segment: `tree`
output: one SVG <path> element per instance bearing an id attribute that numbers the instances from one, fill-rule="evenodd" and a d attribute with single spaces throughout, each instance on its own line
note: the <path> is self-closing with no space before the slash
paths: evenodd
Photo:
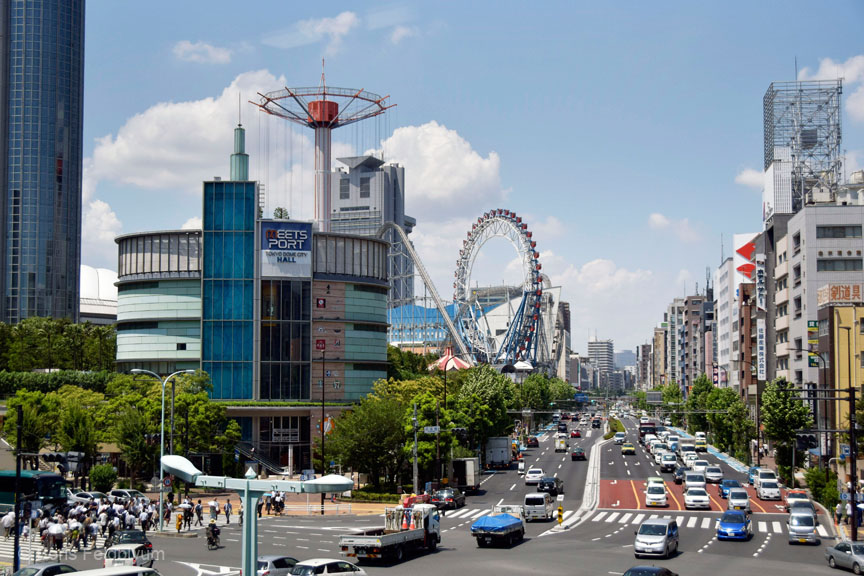
<path id="1" fill-rule="evenodd" d="M 513 420 L 507 412 L 508 406 L 512 405 L 516 394 L 515 388 L 510 380 L 489 365 L 479 365 L 467 371 L 465 382 L 459 391 L 456 400 L 456 413 L 453 418 L 458 425 L 467 429 L 470 446 L 484 446 L 488 437 L 504 435 L 513 424 Z"/>
<path id="2" fill-rule="evenodd" d="M 145 411 L 133 405 L 127 405 L 117 416 L 114 432 L 116 442 L 122 453 L 122 457 L 130 468 L 130 476 L 135 477 L 145 471 L 145 467 L 152 462 L 155 454 L 155 448 L 148 445 L 146 441 L 146 435 L 151 432 L 151 420 Z"/>
<path id="3" fill-rule="evenodd" d="M 277 220 L 289 220 L 290 216 L 288 210 L 283 207 L 278 207 L 274 209 L 273 218 Z"/>
<path id="4" fill-rule="evenodd" d="M 404 430 L 408 440 L 404 445 L 403 453 L 406 459 L 413 458 L 413 423 L 414 405 L 417 406 L 418 441 L 417 443 L 418 467 L 421 478 L 433 478 L 437 476 L 435 468 L 436 454 L 436 435 L 425 434 L 422 429 L 427 426 L 435 426 L 439 421 L 446 430 L 449 419 L 446 413 L 436 418 L 436 414 L 440 407 L 440 402 L 431 393 L 427 392 L 417 396 L 412 400 L 411 405 L 406 407 L 406 414 L 404 420 Z M 449 454 L 452 438 L 451 433 L 438 434 L 438 447 L 441 454 L 445 455 Z"/>
<path id="5" fill-rule="evenodd" d="M 755 432 L 755 425 L 749 418 L 746 406 L 741 398 L 732 388 L 713 388 L 707 399 L 706 407 L 710 412 L 707 416 L 713 436 L 713 444 L 721 450 L 729 453 L 742 460 L 747 460 L 749 442 Z"/>
<path id="6" fill-rule="evenodd" d="M 809 410 L 800 397 L 800 390 L 790 385 L 785 379 L 781 378 L 767 384 L 761 396 L 760 417 L 765 437 L 776 443 L 778 470 L 788 481 L 792 471 L 788 467 L 792 464 L 793 452 L 796 448 L 796 435 L 800 430 L 810 428 L 812 424 L 812 420 Z"/>
<path id="7" fill-rule="evenodd" d="M 48 447 L 51 442 L 51 434 L 57 421 L 60 408 L 55 396 L 36 391 L 29 391 L 19 390 L 14 397 L 10 398 L 7 404 L 8 412 L 4 425 L 4 432 L 9 443 L 15 446 L 18 441 L 17 434 L 17 406 L 22 405 L 23 415 L 22 437 L 19 444 L 23 452 L 37 453 L 43 448 Z M 32 468 L 36 469 L 38 464 L 35 458 L 29 458 Z"/>
<path id="8" fill-rule="evenodd" d="M 713 383 L 709 380 L 707 376 L 703 373 L 695 380 L 685 405 L 688 429 L 690 433 L 705 430 L 709 419 L 706 413 L 708 397 L 714 389 Z"/>
<path id="9" fill-rule="evenodd" d="M 647 402 L 647 392 L 643 390 L 637 390 L 634 395 L 635 409 L 641 411 L 647 411 L 649 406 Z"/>
<path id="10" fill-rule="evenodd" d="M 405 380 L 414 379 L 430 375 L 428 368 L 430 363 L 431 357 L 417 354 L 410 351 L 404 351 L 394 346 L 388 346 L 387 352 L 388 366 L 388 379 Z"/>
<path id="11" fill-rule="evenodd" d="M 76 471 L 76 476 L 86 474 L 89 464 L 95 459 L 98 449 L 98 444 L 96 426 L 89 410 L 80 404 L 72 404 L 62 409 L 57 434 L 58 440 L 65 451 L 72 451 L 84 453 L 83 470 Z"/>
<path id="12" fill-rule="evenodd" d="M 234 448 L 242 437 L 242 430 L 237 420 L 233 419 L 229 419 L 223 431 L 215 437 L 215 443 L 222 455 L 223 473 L 228 476 L 239 476 L 238 471 L 239 464 L 234 460 Z"/>
<path id="13" fill-rule="evenodd" d="M 104 493 L 108 493 L 113 487 L 117 479 L 117 473 L 113 466 L 109 464 L 102 464 L 93 467 L 90 471 L 90 479 L 93 490 Z"/>
<path id="14" fill-rule="evenodd" d="M 663 407 L 666 412 L 671 414 L 670 419 L 674 426 L 680 426 L 682 421 L 681 411 L 681 407 L 683 397 L 679 385 L 673 381 L 662 388 L 662 395 Z"/>

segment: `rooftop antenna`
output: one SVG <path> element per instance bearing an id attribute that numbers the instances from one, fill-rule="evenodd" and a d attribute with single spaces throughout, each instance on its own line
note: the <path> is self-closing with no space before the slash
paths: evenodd
<path id="1" fill-rule="evenodd" d="M 798 71 L 797 58 L 797 54 L 794 58 L 795 66 L 795 80 L 798 81 Z"/>
<path id="2" fill-rule="evenodd" d="M 238 90 L 238 126 L 242 126 L 242 115 L 241 98 L 242 94 Z"/>
<path id="3" fill-rule="evenodd" d="M 721 233 L 721 265 L 725 260 L 725 252 L 724 237 L 722 231 Z"/>

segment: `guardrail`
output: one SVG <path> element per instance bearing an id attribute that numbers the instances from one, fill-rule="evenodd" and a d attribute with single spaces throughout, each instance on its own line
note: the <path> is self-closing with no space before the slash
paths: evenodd
<path id="1" fill-rule="evenodd" d="M 305 505 L 285 505 L 282 509 L 283 512 L 306 512 L 306 514 L 320 514 L 322 509 L 322 504 L 310 504 Z M 351 503 L 342 504 L 336 503 L 338 504 L 325 504 L 323 507 L 325 512 L 334 512 L 338 514 L 342 511 L 347 514 L 351 514 Z"/>

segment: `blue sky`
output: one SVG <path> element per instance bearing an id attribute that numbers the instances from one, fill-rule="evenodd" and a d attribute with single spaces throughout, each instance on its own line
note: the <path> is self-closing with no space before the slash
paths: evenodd
<path id="1" fill-rule="evenodd" d="M 87 6 L 85 93 L 85 202 L 83 264 L 116 270 L 116 234 L 194 225 L 201 212 L 201 180 L 227 175 L 239 93 L 253 176 L 267 183 L 269 208 L 286 204 L 294 217 L 312 218 L 311 133 L 261 117 L 249 103 L 259 91 L 318 84 L 324 57 L 328 85 L 364 89 L 387 96 L 398 105 L 382 120 L 334 134 L 335 156 L 380 148 L 406 168 L 407 211 L 419 220 L 413 240 L 444 298 L 452 297 L 452 275 L 461 239 L 475 218 L 491 207 L 509 208 L 524 216 L 536 236 L 543 266 L 571 304 L 573 349 L 584 352 L 589 334 L 614 339 L 619 350 L 647 341 L 671 298 L 704 289 L 706 268 L 719 265 L 722 235 L 729 256 L 732 234 L 761 229 L 760 179 L 752 172 L 762 167 L 762 97 L 771 81 L 793 81 L 797 57 L 799 78 L 844 76 L 843 131 L 848 170 L 864 167 L 864 48 L 860 33 L 864 4 L 856 1 L 826 3 L 818 11 L 812 2 L 643 3 L 497 2 L 289 3 L 263 0 L 241 7 L 237 2 L 120 2 L 93 0 Z M 516 254 L 503 239 L 485 245 L 471 278 L 480 283 L 518 280 Z"/>

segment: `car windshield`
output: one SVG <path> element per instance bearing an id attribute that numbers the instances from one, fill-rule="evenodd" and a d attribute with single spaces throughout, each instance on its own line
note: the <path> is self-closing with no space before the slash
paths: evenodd
<path id="1" fill-rule="evenodd" d="M 544 474 L 543 473 L 542 469 L 531 469 L 528 471 L 528 475 L 537 475 L 541 476 Z"/>
<path id="2" fill-rule="evenodd" d="M 814 522 L 812 517 L 808 515 L 794 515 L 790 517 L 790 524 L 793 526 L 803 526 L 805 527 L 810 526 L 814 526 Z"/>
<path id="3" fill-rule="evenodd" d="M 759 473 L 759 477 L 761 481 L 769 480 L 773 480 L 776 479 L 776 475 L 773 472 L 769 471 L 763 471 Z"/>
<path id="4" fill-rule="evenodd" d="M 722 485 L 726 487 L 740 487 L 740 483 L 736 480 L 732 479 L 726 479 L 725 481 L 724 479 Z"/>
<path id="5" fill-rule="evenodd" d="M 864 555 L 864 545 L 858 544 L 856 544 L 852 546 L 852 550 L 853 554 L 858 555 Z"/>
<path id="6" fill-rule="evenodd" d="M 727 512 L 722 516 L 721 521 L 725 523 L 745 523 L 745 518 L 743 514 L 735 512 Z"/>
<path id="7" fill-rule="evenodd" d="M 687 495 L 692 496 L 707 496 L 707 494 L 704 489 L 698 488 L 691 488 L 691 489 L 687 491 Z"/>
<path id="8" fill-rule="evenodd" d="M 649 485 L 647 492 L 650 494 L 665 494 L 665 489 L 663 486 L 655 485 L 651 485 L 650 487 Z"/>
<path id="9" fill-rule="evenodd" d="M 761 484 L 762 487 L 766 489 L 778 489 L 779 487 L 777 483 L 772 481 L 771 482 L 767 481 L 763 481 Z"/>
<path id="10" fill-rule="evenodd" d="M 811 502 L 799 500 L 800 501 L 794 501 L 789 504 L 791 508 L 803 509 L 807 509 L 813 511 L 816 509 Z"/>
<path id="11" fill-rule="evenodd" d="M 525 500 L 525 505 L 530 506 L 543 506 L 545 503 L 545 499 L 541 496 L 533 496 L 529 495 Z"/>
<path id="12" fill-rule="evenodd" d="M 744 490 L 731 490 L 729 496 L 730 499 L 749 499 L 748 493 Z"/>
<path id="13" fill-rule="evenodd" d="M 13 576 L 33 576 L 38 573 L 41 568 L 37 567 L 25 567 L 15 572 Z"/>
<path id="14" fill-rule="evenodd" d="M 661 536 L 666 534 L 666 526 L 661 524 L 642 524 L 639 529 L 639 534 L 642 535 Z"/>
<path id="15" fill-rule="evenodd" d="M 292 576 L 313 576 L 315 572 L 315 567 L 311 566 L 307 566 L 295 565 L 291 572 Z"/>
<path id="16" fill-rule="evenodd" d="M 623 576 L 657 576 L 660 574 L 659 570 L 655 567 L 633 567 L 625 572 Z"/>
<path id="17" fill-rule="evenodd" d="M 670 454 L 666 453 L 668 454 L 663 454 L 662 458 L 663 460 L 674 461 L 676 460 L 676 458 L 674 454 Z"/>
<path id="18" fill-rule="evenodd" d="M 701 474 L 688 474 L 686 477 L 686 481 L 689 483 L 695 483 L 704 482 L 705 480 L 703 475 Z"/>
<path id="19" fill-rule="evenodd" d="M 708 467 L 706 471 L 708 473 L 718 474 L 722 474 L 722 469 L 719 467 Z"/>

